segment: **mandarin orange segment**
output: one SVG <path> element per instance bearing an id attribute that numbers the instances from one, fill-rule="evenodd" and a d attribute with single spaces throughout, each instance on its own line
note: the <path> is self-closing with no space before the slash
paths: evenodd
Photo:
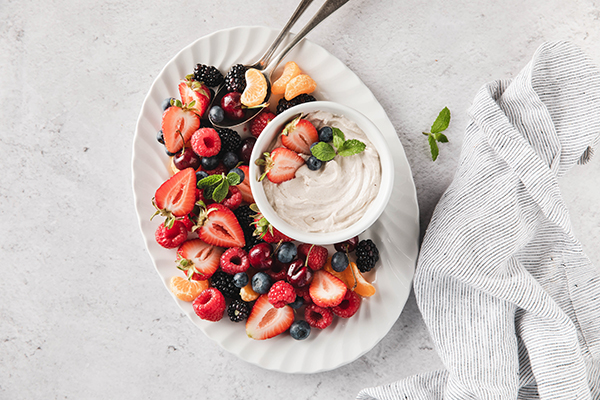
<path id="1" fill-rule="evenodd" d="M 247 107 L 254 107 L 263 103 L 266 97 L 268 85 L 265 77 L 258 69 L 250 68 L 245 72 L 246 87 L 240 98 L 242 104 Z"/>
<path id="2" fill-rule="evenodd" d="M 248 284 L 240 289 L 240 295 L 243 301 L 248 302 L 250 302 L 256 300 L 260 295 L 252 289 L 252 285 L 253 284 L 249 283 Z"/>
<path id="3" fill-rule="evenodd" d="M 271 88 L 272 94 L 284 94 L 286 89 L 286 85 L 290 82 L 291 79 L 301 74 L 301 71 L 298 65 L 292 61 L 288 61 L 285 65 L 281 76 L 272 84 Z"/>
<path id="4" fill-rule="evenodd" d="M 375 294 L 376 290 L 375 287 L 366 280 L 361 273 L 354 262 L 351 262 L 344 272 L 351 275 L 355 284 L 353 291 L 358 294 L 364 297 L 369 297 Z"/>
<path id="5" fill-rule="evenodd" d="M 300 74 L 293 78 L 287 83 L 284 96 L 286 100 L 290 100 L 301 94 L 308 94 L 313 92 L 317 87 L 316 83 L 309 75 L 305 74 Z"/>
<path id="6" fill-rule="evenodd" d="M 170 283 L 170 289 L 173 294 L 178 298 L 183 301 L 191 302 L 199 296 L 201 292 L 209 287 L 209 282 L 206 280 L 202 281 L 188 280 L 179 276 L 172 276 Z"/>

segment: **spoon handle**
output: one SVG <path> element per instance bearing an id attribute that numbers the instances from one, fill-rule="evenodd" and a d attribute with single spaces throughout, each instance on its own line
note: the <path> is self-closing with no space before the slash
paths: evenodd
<path id="1" fill-rule="evenodd" d="M 292 27 L 306 10 L 313 0 L 302 0 L 299 4 L 294 12 L 286 24 L 279 33 L 276 38 L 260 59 L 252 66 L 262 71 L 268 65 L 275 51 L 286 37 Z"/>
<path id="2" fill-rule="evenodd" d="M 270 75 L 275 69 L 284 57 L 315 27 L 326 18 L 350 0 L 327 0 L 308 23 L 303 27 L 301 31 L 297 33 L 293 39 L 276 57 L 268 66 L 266 72 Z"/>

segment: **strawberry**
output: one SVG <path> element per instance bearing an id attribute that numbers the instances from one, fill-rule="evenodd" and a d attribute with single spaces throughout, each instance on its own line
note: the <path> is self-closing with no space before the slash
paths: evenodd
<path id="1" fill-rule="evenodd" d="M 153 216 L 160 215 L 166 217 L 165 226 L 172 227 L 176 217 L 183 217 L 190 213 L 194 207 L 196 196 L 196 178 L 195 171 L 191 168 L 187 168 L 174 175 L 166 181 L 156 190 L 153 202 L 157 210 Z"/>
<path id="2" fill-rule="evenodd" d="M 186 276 L 190 279 L 199 281 L 209 279 L 219 267 L 221 256 L 223 252 L 221 248 L 210 245 L 199 239 L 191 239 L 182 244 L 177 251 L 177 268 L 185 272 Z"/>
<path id="3" fill-rule="evenodd" d="M 211 97 L 211 93 L 209 88 L 201 82 L 193 80 L 189 75 L 184 81 L 180 82 L 178 87 L 182 102 L 195 112 L 199 117 L 203 116 L 210 103 Z"/>
<path id="4" fill-rule="evenodd" d="M 265 109 L 264 111 L 260 112 L 258 116 L 253 119 L 250 124 L 250 132 L 254 137 L 258 138 L 268 123 L 276 117 L 276 115 L 270 112 Z"/>
<path id="5" fill-rule="evenodd" d="M 317 131 L 313 124 L 307 120 L 298 117 L 286 125 L 281 135 L 282 144 L 287 148 L 296 152 L 311 155 L 310 146 L 314 143 L 319 141 L 319 136 Z"/>
<path id="6" fill-rule="evenodd" d="M 200 125 L 200 118 L 192 111 L 186 107 L 171 106 L 163 113 L 162 120 L 162 129 L 165 147 L 169 152 L 174 154 L 178 152 L 183 148 L 184 142 L 187 142 Z"/>
<path id="7" fill-rule="evenodd" d="M 243 172 L 245 176 L 244 180 L 239 184 L 237 186 L 241 193 L 243 202 L 250 204 L 254 203 L 254 200 L 250 186 L 249 167 L 246 165 L 240 165 L 239 167 Z"/>
<path id="8" fill-rule="evenodd" d="M 237 219 L 231 210 L 220 204 L 211 204 L 201 211 L 198 219 L 198 223 L 194 229 L 202 240 L 211 245 L 229 248 L 230 247 L 245 247 L 245 242 L 244 233 Z"/>
<path id="9" fill-rule="evenodd" d="M 255 226 L 255 230 L 253 233 L 254 236 L 257 236 L 266 242 L 270 243 L 289 242 L 293 240 L 293 239 L 283 234 L 270 224 L 258 209 L 255 204 L 254 204 L 249 207 L 254 211 L 258 213 L 253 216 L 255 221 L 251 224 Z"/>
<path id="10" fill-rule="evenodd" d="M 314 274 L 309 290 L 310 296 L 315 304 L 321 307 L 333 307 L 339 305 L 344 298 L 347 288 L 343 281 L 329 273 L 323 270 L 317 270 Z"/>
<path id="11" fill-rule="evenodd" d="M 257 165 L 265 165 L 265 173 L 261 176 L 260 180 L 264 179 L 265 175 L 272 183 L 281 183 L 293 179 L 295 176 L 295 172 L 304 164 L 304 160 L 295 152 L 284 147 L 279 147 L 274 149 L 271 153 L 265 153 L 265 159 L 260 159 L 256 161 Z"/>
<path id="12" fill-rule="evenodd" d="M 328 257 L 328 251 L 326 247 L 320 246 L 303 243 L 298 246 L 297 250 L 299 257 L 305 260 L 305 265 L 309 266 L 314 271 L 322 269 L 327 261 Z"/>
<path id="13" fill-rule="evenodd" d="M 246 332 L 249 337 L 256 340 L 262 340 L 274 337 L 288 330 L 294 320 L 294 311 L 290 306 L 286 305 L 280 308 L 275 308 L 268 300 L 267 294 L 260 296 L 256 301 L 246 323 Z"/>

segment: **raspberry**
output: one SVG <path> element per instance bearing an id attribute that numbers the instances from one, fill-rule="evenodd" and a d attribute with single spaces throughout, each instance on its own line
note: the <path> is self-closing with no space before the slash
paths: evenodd
<path id="1" fill-rule="evenodd" d="M 239 189 L 233 185 L 228 188 L 228 194 L 224 200 L 220 203 L 226 207 L 233 211 L 241 205 L 242 201 L 242 195 Z"/>
<path id="2" fill-rule="evenodd" d="M 180 246 L 187 238 L 187 229 L 185 224 L 179 220 L 175 220 L 171 228 L 166 227 L 163 222 L 160 224 L 155 232 L 155 238 L 159 245 L 166 248 L 174 248 Z"/>
<path id="3" fill-rule="evenodd" d="M 233 247 L 225 251 L 221 256 L 220 261 L 221 270 L 228 274 L 233 275 L 240 272 L 246 272 L 250 265 L 249 262 L 247 253 L 241 248 Z"/>
<path id="4" fill-rule="evenodd" d="M 225 298 L 221 292 L 214 288 L 208 288 L 201 293 L 192 303 L 195 313 L 202 319 L 212 321 L 219 321 L 223 316 L 226 307 Z"/>
<path id="5" fill-rule="evenodd" d="M 276 308 L 281 308 L 287 304 L 294 302 L 296 298 L 296 295 L 293 287 L 289 283 L 280 280 L 274 283 L 271 287 L 268 293 L 268 301 Z"/>
<path id="6" fill-rule="evenodd" d="M 374 267 L 376 263 L 379 259 L 379 252 L 374 242 L 370 239 L 366 239 L 359 242 L 356 249 L 356 254 L 355 252 L 357 258 L 356 263 L 359 270 L 363 273 L 370 271 Z"/>
<path id="7" fill-rule="evenodd" d="M 298 246 L 298 253 L 301 258 L 305 260 L 307 265 L 314 271 L 322 269 L 327 261 L 328 255 L 328 251 L 325 247 L 317 245 L 305 244 L 303 243 Z"/>
<path id="8" fill-rule="evenodd" d="M 235 322 L 239 322 L 244 320 L 248 318 L 249 314 L 250 314 L 251 308 L 249 304 L 241 300 L 236 299 L 231 302 L 227 309 L 227 313 L 231 321 Z"/>
<path id="9" fill-rule="evenodd" d="M 320 307 L 314 304 L 309 304 L 305 309 L 305 319 L 309 324 L 312 327 L 320 329 L 324 329 L 332 323 L 333 319 L 333 315 L 330 309 L 326 308 Z"/>
<path id="10" fill-rule="evenodd" d="M 300 297 L 304 300 L 304 304 L 308 305 L 313 303 L 311 296 L 310 298 L 309 288 L 310 284 L 306 286 L 302 287 L 296 287 L 295 289 L 296 295 Z"/>
<path id="11" fill-rule="evenodd" d="M 192 148 L 197 155 L 204 157 L 211 157 L 217 155 L 220 151 L 222 146 L 220 137 L 216 130 L 209 128 L 200 128 L 192 135 L 191 142 Z"/>
<path id="12" fill-rule="evenodd" d="M 353 316 L 358 310 L 360 306 L 361 302 L 361 297 L 351 290 L 347 290 L 345 295 L 341 303 L 331 309 L 334 314 L 340 317 L 345 318 L 349 318 Z"/>
<path id="13" fill-rule="evenodd" d="M 251 133 L 254 137 L 258 138 L 268 123 L 276 117 L 276 115 L 266 110 L 264 110 L 250 122 L 250 129 Z"/>

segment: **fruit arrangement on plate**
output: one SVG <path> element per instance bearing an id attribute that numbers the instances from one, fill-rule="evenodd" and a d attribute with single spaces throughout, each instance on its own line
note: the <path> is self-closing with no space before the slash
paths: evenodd
<path id="1" fill-rule="evenodd" d="M 213 66 L 199 64 L 178 84 L 180 99 L 168 98 L 163 102 L 162 128 L 157 135 L 157 140 L 171 159 L 172 176 L 157 189 L 152 200 L 156 211 L 152 218 L 163 217 L 155 230 L 155 239 L 162 247 L 174 249 L 174 271 L 182 271 L 171 278 L 170 289 L 177 298 L 192 303 L 196 315 L 203 320 L 219 322 L 226 314 L 232 322 L 245 322 L 247 336 L 260 341 L 288 332 L 292 338 L 299 340 L 308 338 L 312 329 L 326 329 L 335 318 L 350 318 L 358 311 L 363 298 L 372 296 L 377 289 L 362 275 L 377 266 L 379 254 L 376 244 L 370 239 L 361 240 L 357 237 L 328 246 L 297 242 L 281 233 L 265 219 L 256 206 L 250 189 L 248 165 L 255 141 L 267 124 L 278 114 L 296 105 L 316 100 L 311 94 L 316 88 L 316 83 L 294 62 L 288 62 L 281 75 L 270 88 L 273 94 L 282 96 L 273 113 L 264 102 L 268 88 L 261 72 L 237 64 L 224 76 Z M 308 121 L 302 120 L 294 135 L 287 131 L 283 136 L 282 149 L 295 153 L 314 143 L 304 143 L 307 136 L 316 144 L 331 128 L 318 132 Z M 250 122 L 250 135 L 243 138 L 234 129 L 214 127 L 210 121 L 243 119 L 246 109 L 262 106 L 260 114 Z M 225 85 L 228 91 L 219 104 L 209 107 L 216 87 Z M 271 166 L 267 178 L 276 184 L 288 178 Z M 298 148 L 294 137 L 298 137 L 302 148 Z"/>

